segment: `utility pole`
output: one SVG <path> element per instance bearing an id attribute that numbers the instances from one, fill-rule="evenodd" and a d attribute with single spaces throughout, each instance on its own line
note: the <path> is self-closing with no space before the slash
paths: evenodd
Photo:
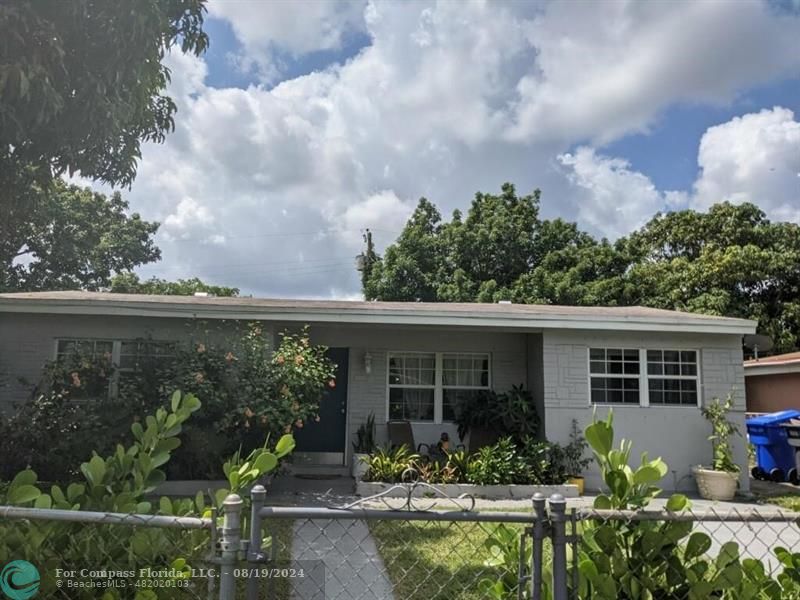
<path id="1" fill-rule="evenodd" d="M 375 250 L 371 231 L 367 228 L 363 234 L 362 237 L 366 247 L 364 251 L 356 257 L 356 269 L 361 273 L 362 287 L 362 291 L 366 289 L 366 284 L 371 273 L 371 270 L 378 258 Z"/>

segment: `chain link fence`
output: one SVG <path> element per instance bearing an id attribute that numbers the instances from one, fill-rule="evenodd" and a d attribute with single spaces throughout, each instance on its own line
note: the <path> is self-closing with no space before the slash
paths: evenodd
<path id="1" fill-rule="evenodd" d="M 358 503 L 339 508 L 265 506 L 266 490 L 258 485 L 252 490 L 249 511 L 238 496 L 229 496 L 224 502 L 220 529 L 213 519 L 0 507 L 0 567 L 4 584 L 25 585 L 28 573 L 13 566 L 27 560 L 38 572 L 39 597 L 61 600 L 95 598 L 246 600 L 411 600 L 492 599 L 496 600 L 639 599 L 800 599 L 800 514 L 766 507 L 627 511 L 568 508 L 564 498 L 535 496 L 528 512 L 475 511 L 469 499 L 438 499 L 455 503 L 454 510 L 431 510 L 442 502 L 411 497 L 403 507 Z"/>
<path id="2" fill-rule="evenodd" d="M 77 600 L 100 598 L 169 598 L 193 600 L 210 600 L 216 597 L 215 533 L 213 519 L 8 507 L 0 507 L 0 588 L 8 598 L 38 597 L 61 600 Z"/>

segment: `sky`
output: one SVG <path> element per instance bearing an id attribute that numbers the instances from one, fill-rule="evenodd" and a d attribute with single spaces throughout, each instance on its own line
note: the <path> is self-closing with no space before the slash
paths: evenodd
<path id="1" fill-rule="evenodd" d="M 543 216 L 567 218 L 598 237 L 618 238 L 643 224 L 658 211 L 707 208 L 717 201 L 756 202 L 771 219 L 800 222 L 800 3 L 748 0 L 685 2 L 590 1 L 554 2 L 270 0 L 210 0 L 206 27 L 212 45 L 201 59 L 174 51 L 165 59 L 173 74 L 169 93 L 177 101 L 176 129 L 162 145 L 145 145 L 135 184 L 123 193 L 135 211 L 162 224 L 156 239 L 163 252 L 162 261 L 138 269 L 140 276 L 174 279 L 194 276 L 263 297 L 360 298 L 360 285 L 353 258 L 363 248 L 362 231 L 370 227 L 379 251 L 394 240 L 422 195 L 434 202 L 446 217 L 456 208 L 466 211 L 475 192 L 497 192 L 507 180 L 522 194 L 541 188 Z"/>

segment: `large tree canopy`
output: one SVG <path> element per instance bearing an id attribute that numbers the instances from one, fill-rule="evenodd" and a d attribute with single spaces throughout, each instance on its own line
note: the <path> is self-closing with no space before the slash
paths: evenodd
<path id="1" fill-rule="evenodd" d="M 419 301 L 472 301 L 491 302 L 506 299 L 522 303 L 543 303 L 577 305 L 639 305 L 756 319 L 762 332 L 772 336 L 779 351 L 800 348 L 800 226 L 790 223 L 771 223 L 759 208 L 751 204 L 716 204 L 706 213 L 688 210 L 657 215 L 640 229 L 614 243 L 593 238 L 572 223 L 539 218 L 539 192 L 520 198 L 508 183 L 499 195 L 477 194 L 465 218 L 456 210 L 450 222 L 444 222 L 433 203 L 423 198 L 396 242 L 371 264 L 363 291 L 368 299 Z"/>
<path id="2" fill-rule="evenodd" d="M 0 189 L 8 200 L 24 201 L 31 179 L 42 183 L 55 175 L 80 171 L 83 176 L 108 183 L 127 185 L 133 181 L 142 141 L 161 141 L 173 127 L 174 102 L 162 93 L 169 81 L 169 70 L 161 63 L 167 51 L 177 43 L 184 52 L 203 53 L 209 41 L 202 29 L 205 0 L 162 0 L 143 2 L 124 0 L 17 0 L 0 3 Z"/>
<path id="3" fill-rule="evenodd" d="M 115 293 L 164 295 L 177 295 L 190 296 L 196 293 L 206 293 L 214 296 L 229 297 L 238 296 L 239 292 L 238 288 L 208 284 L 196 277 L 188 279 L 179 279 L 175 281 L 170 281 L 154 277 L 143 281 L 134 273 L 118 273 L 111 279 L 109 291 Z"/>
<path id="4" fill-rule="evenodd" d="M 41 193 L 27 212 L 27 218 L 11 226 L 8 222 L 0 224 L 0 291 L 29 291 L 77 289 L 98 290 L 108 286 L 114 273 L 129 271 L 139 265 L 158 260 L 161 254 L 152 239 L 159 225 L 142 220 L 138 214 L 128 214 L 128 205 L 118 192 L 109 197 L 86 188 L 74 187 L 58 181 L 45 193 Z"/>

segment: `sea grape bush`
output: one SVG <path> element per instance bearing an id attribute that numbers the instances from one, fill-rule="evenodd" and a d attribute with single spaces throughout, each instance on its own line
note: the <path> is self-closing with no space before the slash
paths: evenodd
<path id="1" fill-rule="evenodd" d="M 772 548 L 781 570 L 775 575 L 759 560 L 741 557 L 738 543 L 729 540 L 712 552 L 712 538 L 702 531 L 695 531 L 693 522 L 663 521 L 634 521 L 607 518 L 581 521 L 578 563 L 578 589 L 571 592 L 581 600 L 629 600 L 678 598 L 690 600 L 786 600 L 800 598 L 800 555 L 780 547 Z M 668 473 L 668 466 L 659 458 L 650 460 L 644 452 L 638 465 L 631 465 L 632 443 L 626 439 L 614 446 L 613 413 L 604 420 L 595 419 L 585 430 L 585 437 L 599 466 L 606 490 L 595 498 L 594 509 L 644 510 L 663 491 L 656 485 Z M 504 567 L 497 578 L 486 577 L 480 583 L 480 589 L 488 597 L 498 600 L 518 599 L 516 577 L 509 577 L 507 573 L 515 573 L 519 554 L 519 532 L 502 525 L 486 540 L 485 547 L 489 557 L 485 562 L 486 567 Z M 667 500 L 665 510 L 678 513 L 692 507 L 689 499 L 681 494 L 673 494 Z M 543 600 L 552 599 L 550 566 L 544 565 Z M 529 598 L 529 590 L 526 586 L 521 597 Z M 529 551 L 524 560 L 528 565 L 530 557 Z"/>
<path id="2" fill-rule="evenodd" d="M 222 466 L 230 487 L 209 492 L 209 503 L 201 492 L 193 499 L 173 499 L 162 497 L 156 501 L 150 499 L 157 486 L 166 479 L 164 468 L 181 442 L 179 437 L 187 420 L 202 407 L 195 395 L 173 392 L 168 408 L 161 408 L 130 427 L 134 442 L 127 447 L 120 444 L 110 455 L 103 457 L 95 453 L 77 469 L 78 479 L 66 485 L 52 485 L 47 492 L 32 469 L 20 471 L 0 495 L 0 504 L 4 505 L 73 510 L 219 518 L 219 509 L 227 493 L 240 493 L 266 474 L 275 470 L 280 460 L 294 449 L 294 440 L 291 435 L 282 435 L 272 452 L 265 444 L 243 457 L 239 451 Z M 65 522 L 6 520 L 0 523 L 0 564 L 15 559 L 26 559 L 38 564 L 56 564 L 68 570 L 69 566 L 138 569 L 150 567 L 157 572 L 171 566 L 177 573 L 188 574 L 194 562 L 204 560 L 209 551 L 209 532 L 99 525 L 91 527 Z M 137 598 L 172 598 L 180 594 L 180 588 L 153 586 L 139 594 Z M 69 592 L 69 598 L 95 598 L 96 589 L 76 589 Z M 41 588 L 43 597 L 55 595 L 55 581 L 44 577 Z M 109 589 L 102 598 L 110 600 L 120 597 L 117 590 Z"/>

